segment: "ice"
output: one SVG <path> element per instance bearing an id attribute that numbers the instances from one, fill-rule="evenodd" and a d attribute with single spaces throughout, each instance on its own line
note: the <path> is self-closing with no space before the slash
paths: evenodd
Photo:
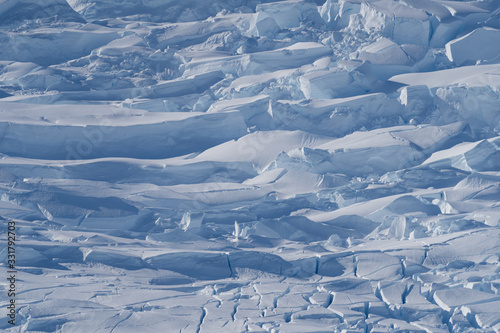
<path id="1" fill-rule="evenodd" d="M 176 272 L 189 276 L 208 280 L 225 278 L 231 276 L 231 268 L 230 268 L 227 256 L 221 253 L 205 253 L 179 252 L 177 253 L 169 253 L 148 257 L 144 259 L 148 264 L 157 269 L 164 269 Z"/>
<path id="2" fill-rule="evenodd" d="M 423 85 L 419 86 L 408 86 L 401 89 L 401 93 L 399 98 L 401 102 L 401 104 L 405 106 L 406 110 L 406 117 L 411 117 L 411 119 L 418 119 L 420 120 L 431 111 L 434 107 L 433 103 L 434 99 L 429 90 L 427 86 Z"/>
<path id="3" fill-rule="evenodd" d="M 59 106 L 51 111 L 46 117 L 37 117 L 38 109 L 28 104 L 23 107 L 27 111 L 21 116 L 17 114 L 9 107 L 10 103 L 2 104 L 2 108 L 4 116 L 2 126 L 4 139 L 0 145 L 0 152 L 24 157 L 74 160 L 108 156 L 139 157 L 148 157 L 155 158 L 179 155 L 190 152 L 190 146 L 206 141 L 202 145 L 206 147 L 218 142 L 212 137 L 207 140 L 200 131 L 192 130 L 197 126 L 212 126 L 214 130 L 226 124 L 230 130 L 219 133 L 223 136 L 218 143 L 224 142 L 229 138 L 238 138 L 246 133 L 244 121 L 240 114 L 235 112 L 206 114 L 202 113 L 150 113 L 143 111 L 131 112 L 132 118 L 127 117 L 119 112 L 121 108 L 107 107 L 96 108 L 92 107 L 84 107 L 79 110 L 74 108 L 71 113 L 67 113 L 68 106 Z M 124 144 L 128 139 L 131 143 L 136 141 L 136 135 L 140 136 L 141 146 L 134 150 Z M 23 142 L 19 142 L 14 139 L 24 131 L 30 131 L 32 135 Z M 149 136 L 142 136 L 141 126 L 148 127 Z M 94 120 L 83 127 L 80 122 L 88 118 Z M 47 131 L 52 128 L 56 131 L 54 135 L 47 135 Z M 187 122 L 191 124 L 184 126 L 179 126 L 179 122 Z M 59 147 L 56 152 L 49 148 L 54 146 Z M 187 133 L 182 133 L 182 128 L 189 128 Z M 162 139 L 163 134 L 168 132 L 169 136 Z M 130 122 L 134 117 L 140 121 L 136 122 Z M 111 111 L 106 115 L 106 109 Z M 98 112 L 104 112 L 104 116 Z"/>
<path id="4" fill-rule="evenodd" d="M 270 36 L 268 37 L 275 36 L 273 35 L 281 29 L 275 19 L 264 12 L 258 12 L 250 17 L 247 24 L 248 26 L 244 33 L 249 36 L 256 37 L 265 37 Z"/>
<path id="5" fill-rule="evenodd" d="M 500 30 L 485 27 L 483 28 L 479 28 L 466 35 L 455 40 L 451 41 L 446 44 L 446 54 L 449 59 L 458 65 L 463 65 L 472 62 L 494 60 L 497 58 L 500 51 Z M 489 47 L 482 47 L 486 44 L 492 45 Z"/>
<path id="6" fill-rule="evenodd" d="M 259 74 L 266 72 L 299 67 L 306 64 L 311 60 L 316 60 L 330 54 L 332 50 L 318 43 L 310 42 L 299 42 L 287 47 L 275 50 L 249 54 L 218 58 L 206 60 L 193 61 L 185 65 L 185 75 L 194 75 L 203 72 L 211 71 L 219 69 L 226 73 L 238 75 Z"/>
<path id="7" fill-rule="evenodd" d="M 440 87 L 457 86 L 474 88 L 472 87 L 487 87 L 498 88 L 500 83 L 498 80 L 497 73 L 500 68 L 499 65 L 495 64 L 487 65 L 488 64 L 480 66 L 464 66 L 456 68 L 432 72 L 397 75 L 389 80 L 408 85 L 426 85 L 433 90 L 437 90 Z"/>
<path id="8" fill-rule="evenodd" d="M 347 27 L 349 23 L 350 16 L 359 13 L 361 7 L 361 3 L 345 1 L 338 2 L 331 0 L 327 0 L 320 9 L 320 13 L 322 17 L 329 25 L 339 29 Z"/>
<path id="9" fill-rule="evenodd" d="M 99 263 L 111 266 L 132 270 L 143 268 L 145 266 L 143 262 L 140 258 L 133 258 L 129 256 L 118 253 L 109 252 L 105 251 L 94 250 L 90 250 L 90 252 L 84 254 L 84 261 L 91 263 Z"/>
<path id="10" fill-rule="evenodd" d="M 183 216 L 180 225 L 183 230 L 188 231 L 186 230 L 195 231 L 200 228 L 203 221 L 203 213 L 194 213 L 186 212 Z"/>
<path id="11" fill-rule="evenodd" d="M 309 20 L 320 26 L 322 22 L 318 12 L 317 7 L 314 3 L 307 2 L 299 0 L 286 0 L 288 1 L 275 2 L 257 5 L 256 8 L 257 13 L 264 13 L 275 20 L 278 26 L 282 29 L 286 29 L 299 26 L 302 21 Z"/>
<path id="12" fill-rule="evenodd" d="M 485 174 L 479 173 L 472 173 L 461 181 L 454 187 L 455 193 L 453 193 L 453 197 L 457 199 L 464 199 L 471 196 L 479 193 L 482 191 L 490 189 L 496 187 L 500 180 L 496 177 L 492 175 Z"/>
<path id="13" fill-rule="evenodd" d="M 28 265 L 37 267 L 38 266 L 45 266 L 50 265 L 49 260 L 42 254 L 38 251 L 29 247 L 25 247 L 20 249 L 18 254 L 21 258 L 19 265 Z M 4 248 L 0 253 L 0 257 L 3 261 L 7 261 L 8 256 L 9 254 L 7 248 Z"/>
<path id="14" fill-rule="evenodd" d="M 256 2 L 244 0 L 228 1 L 215 1 L 201 5 L 194 1 L 188 1 L 181 3 L 176 3 L 151 0 L 152 1 L 130 1 L 122 4 L 114 0 L 69 0 L 68 3 L 88 20 L 93 20 L 115 18 L 137 15 L 143 20 L 155 22 L 173 22 L 200 21 L 216 15 L 219 11 L 226 10 L 244 12 L 255 10 L 256 4 L 269 1 L 262 1 Z"/>
<path id="15" fill-rule="evenodd" d="M 498 300 L 498 298 L 488 293 L 481 293 L 483 292 L 462 288 L 458 289 L 450 288 L 451 289 L 439 290 L 434 293 L 434 298 L 439 306 L 448 311 L 455 307 L 470 304 L 479 303 L 487 301 L 489 302 L 493 301 Z M 467 300 L 465 304 L 463 302 L 464 298 Z"/>
<path id="16" fill-rule="evenodd" d="M 463 3 L 456 1 L 441 1 L 440 3 L 447 9 L 449 10 L 452 15 L 462 17 L 475 14 L 483 13 L 487 15 L 488 11 L 480 7 L 479 3 L 475 2 L 467 3 Z M 479 19 L 476 15 L 473 19 Z"/>
<path id="17" fill-rule="evenodd" d="M 359 57 L 362 61 L 363 60 L 369 61 L 374 64 L 389 64 L 406 65 L 410 61 L 406 52 L 399 48 L 397 44 L 386 38 L 382 38 L 374 43 L 364 48 L 362 48 Z"/>
<path id="18" fill-rule="evenodd" d="M 89 24 L 83 26 L 79 25 L 62 30 L 55 28 L 47 28 L 41 33 L 17 32 L 8 34 L 0 31 L 0 40 L 3 46 L 0 52 L 0 60 L 12 60 L 20 62 L 32 62 L 44 66 L 51 65 L 90 54 L 92 50 L 106 44 L 120 35 L 116 31 Z"/>
<path id="19" fill-rule="evenodd" d="M 39 20 L 65 22 L 84 22 L 84 19 L 70 7 L 68 3 L 64 0 L 51 0 L 47 1 L 33 0 L 6 0 L 0 3 L 0 11 L 1 25 L 19 24 L 23 22 Z"/>
<path id="20" fill-rule="evenodd" d="M 457 19 L 452 19 L 450 18 L 443 21 L 439 22 L 439 24 L 433 33 L 430 42 L 430 47 L 444 47 L 450 41 L 459 33 L 461 28 L 463 24 L 461 20 Z"/>
<path id="21" fill-rule="evenodd" d="M 370 91 L 370 87 L 375 81 L 373 77 L 367 77 L 362 73 L 358 71 L 352 71 L 350 72 L 336 68 L 335 70 L 326 70 L 310 72 L 300 77 L 300 87 L 305 97 L 309 99 L 327 99 L 352 96 L 361 94 Z"/>
<path id="22" fill-rule="evenodd" d="M 429 264 L 435 266 L 441 264 L 446 264 L 454 260 L 470 260 L 475 262 L 476 260 L 480 262 L 487 259 L 490 254 L 494 255 L 495 247 L 498 246 L 499 241 L 495 238 L 497 233 L 496 231 L 487 235 L 483 235 L 479 234 L 471 236 L 470 240 L 466 240 L 462 236 L 454 240 L 447 241 L 448 246 L 431 250 L 425 260 L 424 264 Z M 476 245 L 472 248 L 466 245 L 468 241 L 474 240 Z"/>
<path id="23" fill-rule="evenodd" d="M 427 160 L 423 163 L 435 166 L 439 165 L 441 166 L 448 165 L 466 171 L 484 171 L 495 170 L 498 166 L 498 144 L 496 143 L 499 139 L 498 137 L 493 139 L 484 140 L 476 142 L 460 144 L 449 149 L 434 154 Z"/>
<path id="24" fill-rule="evenodd" d="M 323 19 L 338 29 L 347 28 L 354 31 L 359 30 L 381 33 L 384 36 L 391 38 L 398 44 L 409 43 L 420 45 L 428 45 L 431 31 L 431 27 L 428 14 L 417 6 L 411 6 L 406 3 L 391 1 L 341 1 L 337 3 L 333 1 L 328 1 L 321 7 L 321 12 Z M 431 6 L 425 6 L 426 9 Z"/>
<path id="25" fill-rule="evenodd" d="M 375 2 L 371 3 L 362 3 L 360 11 L 360 19 L 363 25 L 366 30 L 372 29 L 379 30 L 383 33 L 393 38 L 396 43 L 413 43 L 419 45 L 427 45 L 430 33 L 430 24 L 428 15 L 424 11 L 417 9 L 405 6 L 396 2 Z"/>
<path id="26" fill-rule="evenodd" d="M 7 278 L 11 273 L 8 221 L 15 221 L 16 275 L 16 326 L 0 320 L 0 330 L 8 332 L 475 332 L 500 332 L 499 314 L 500 139 L 498 39 L 499 13 L 497 1 L 375 0 L 212 0 L 206 1 L 0 0 L 0 216 L 1 226 L 0 269 Z M 9 305 L 9 281 L 3 280 L 2 307 Z"/>
<path id="27" fill-rule="evenodd" d="M 275 166 L 279 168 L 301 167 L 316 173 L 339 172 L 349 175 L 366 175 L 372 173 L 389 171 L 412 165 L 423 160 L 424 156 L 453 137 L 462 132 L 463 125 L 459 123 L 441 127 L 425 127 L 421 128 L 403 127 L 396 127 L 389 131 L 385 130 L 377 130 L 353 133 L 341 139 L 331 141 L 312 149 L 304 148 L 279 155 L 275 162 Z M 368 161 L 369 165 L 360 167 L 363 160 Z M 398 156 L 392 158 L 389 156 Z"/>
<path id="28" fill-rule="evenodd" d="M 399 45 L 389 39 L 383 37 L 375 42 L 351 54 L 351 58 L 357 59 L 369 62 L 373 71 L 379 79 L 385 80 L 393 75 L 400 73 L 418 71 L 424 71 L 433 69 L 435 60 L 429 52 L 427 47 L 413 44 L 407 44 Z"/>
<path id="29" fill-rule="evenodd" d="M 214 103 L 210 107 L 207 111 L 208 113 L 213 112 L 227 112 L 233 110 L 238 110 L 244 116 L 247 127 L 251 128 L 252 127 L 258 128 L 264 130 L 272 129 L 274 127 L 271 116 L 268 112 L 268 107 L 270 99 L 268 95 L 258 95 L 254 97 L 240 98 L 242 99 L 237 98 L 230 100 L 226 100 Z"/>
<path id="30" fill-rule="evenodd" d="M 290 130 L 303 130 L 322 135 L 337 137 L 350 133 L 363 127 L 370 128 L 372 123 L 373 119 L 381 117 L 390 117 L 399 113 L 402 106 L 382 93 L 374 93 L 376 94 L 361 95 L 352 97 L 322 100 L 316 99 L 308 101 L 297 102 L 285 101 L 277 101 L 271 105 L 272 116 L 278 128 Z M 318 118 L 311 120 L 311 114 Z"/>
<path id="31" fill-rule="evenodd" d="M 279 256 L 251 251 L 242 251 L 240 252 L 233 252 L 229 254 L 228 259 L 231 268 L 232 274 L 237 274 L 243 270 L 248 269 L 253 269 L 270 273 L 282 275 L 287 275 L 287 270 L 291 268 L 292 265 L 284 260 Z"/>

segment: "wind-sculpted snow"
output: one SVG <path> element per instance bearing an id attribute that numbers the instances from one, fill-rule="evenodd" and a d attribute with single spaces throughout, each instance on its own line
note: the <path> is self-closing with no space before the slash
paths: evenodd
<path id="1" fill-rule="evenodd" d="M 258 0 L 157 1 L 73 0 L 0 0 L 0 218 L 2 222 L 1 270 L 7 277 L 9 254 L 7 220 L 16 222 L 16 327 L 2 317 L 0 330 L 8 332 L 374 332 L 500 332 L 500 48 L 499 1 L 365 0 Z M 6 279 L 2 278 L 2 309 L 9 304 Z"/>

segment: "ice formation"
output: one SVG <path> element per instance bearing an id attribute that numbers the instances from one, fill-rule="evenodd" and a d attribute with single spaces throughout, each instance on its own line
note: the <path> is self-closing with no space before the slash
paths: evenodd
<path id="1" fill-rule="evenodd" d="M 164 0 L 0 0 L 0 165 L 1 271 L 7 276 L 7 221 L 16 221 L 18 286 L 16 326 L 11 325 L 3 314 L 0 329 L 6 332 L 346 332 L 500 332 L 500 1 L 368 0 Z M 2 278 L 2 309 L 8 305 L 6 280 Z"/>

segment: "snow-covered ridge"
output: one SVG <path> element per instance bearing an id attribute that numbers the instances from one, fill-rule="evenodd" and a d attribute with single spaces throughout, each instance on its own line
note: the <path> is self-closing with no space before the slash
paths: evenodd
<path id="1" fill-rule="evenodd" d="M 16 328 L 1 320 L 0 330 L 11 332 L 182 332 L 500 332 L 500 226 L 500 61 L 499 1 L 365 0 L 209 0 L 205 1 L 103 0 L 0 0 L 0 220 L 16 220 L 18 285 Z M 0 247 L 0 270 L 7 271 L 8 249 Z M 0 233 L 6 245 L 6 227 Z"/>

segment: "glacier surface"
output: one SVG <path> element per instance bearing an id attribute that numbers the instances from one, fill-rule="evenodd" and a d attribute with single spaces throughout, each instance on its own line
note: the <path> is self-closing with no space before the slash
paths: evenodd
<path id="1" fill-rule="evenodd" d="M 0 247 L 0 272 L 8 276 L 7 221 L 16 222 L 17 313 L 14 327 L 2 311 L 2 332 L 284 332 L 500 332 L 500 0 L 447 1 L 427 0 L 126 0 L 0 0 Z M 8 282 L 2 277 L 0 303 L 6 310 Z"/>

